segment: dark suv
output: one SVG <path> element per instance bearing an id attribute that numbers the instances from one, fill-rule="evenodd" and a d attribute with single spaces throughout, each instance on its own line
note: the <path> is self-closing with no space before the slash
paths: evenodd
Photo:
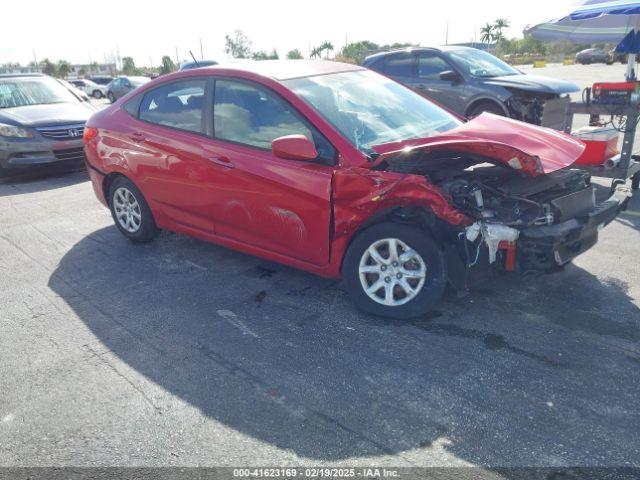
<path id="1" fill-rule="evenodd" d="M 579 91 L 579 87 L 572 83 L 545 77 L 525 74 L 485 51 L 467 47 L 447 46 L 435 48 L 415 48 L 379 53 L 366 58 L 363 65 L 386 75 L 426 96 L 452 111 L 464 117 L 475 117 L 484 111 L 510 117 L 538 125 L 542 124 L 543 110 L 557 110 L 563 114 L 557 117 L 560 122 L 564 117 L 564 102 L 553 102 L 569 92 Z M 559 129 L 561 125 L 546 124 Z"/>

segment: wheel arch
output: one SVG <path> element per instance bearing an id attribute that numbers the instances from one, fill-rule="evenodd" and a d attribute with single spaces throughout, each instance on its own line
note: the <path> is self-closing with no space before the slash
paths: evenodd
<path id="1" fill-rule="evenodd" d="M 484 103 L 490 103 L 496 106 L 502 110 L 505 116 L 510 117 L 508 110 L 506 106 L 503 102 L 498 99 L 491 97 L 484 96 L 475 99 L 466 107 L 464 117 L 468 117 L 469 113 L 477 106 Z"/>
<path id="2" fill-rule="evenodd" d="M 109 207 L 110 205 L 110 201 L 109 190 L 112 183 L 119 177 L 123 177 L 131 182 L 139 189 L 138 185 L 129 177 L 119 172 L 111 172 L 105 176 L 102 182 L 102 188 L 104 197 L 106 200 Z"/>
<path id="3" fill-rule="evenodd" d="M 450 239 L 452 228 L 448 223 L 438 217 L 429 206 L 424 205 L 420 206 L 392 206 L 375 213 L 359 224 L 350 236 L 343 251 L 339 264 L 340 271 L 342 271 L 344 260 L 347 252 L 356 238 L 365 230 L 375 225 L 382 223 L 396 223 L 415 226 L 425 231 L 438 246 L 442 248 L 446 242 Z"/>

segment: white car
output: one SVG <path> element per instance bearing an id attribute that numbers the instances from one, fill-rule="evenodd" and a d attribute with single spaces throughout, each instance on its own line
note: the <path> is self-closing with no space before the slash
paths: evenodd
<path id="1" fill-rule="evenodd" d="M 106 96 L 106 86 L 98 84 L 90 80 L 86 79 L 76 79 L 70 81 L 75 87 L 83 91 L 88 95 L 98 99 L 102 98 Z"/>

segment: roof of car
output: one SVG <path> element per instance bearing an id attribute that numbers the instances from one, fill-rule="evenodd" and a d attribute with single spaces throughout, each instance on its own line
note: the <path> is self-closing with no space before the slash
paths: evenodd
<path id="1" fill-rule="evenodd" d="M 364 68 L 357 65 L 331 61 L 315 60 L 268 60 L 258 61 L 246 60 L 244 61 L 231 61 L 214 66 L 208 67 L 202 67 L 212 71 L 221 70 L 234 70 L 248 72 L 278 80 L 283 80 L 351 71 L 364 70 Z"/>
<path id="2" fill-rule="evenodd" d="M 0 74 L 0 78 L 9 78 L 28 77 L 43 77 L 46 75 L 39 73 L 12 73 L 8 74 Z"/>
<path id="3" fill-rule="evenodd" d="M 385 56 L 399 52 L 433 51 L 443 52 L 458 51 L 473 51 L 478 49 L 471 47 L 455 45 L 445 45 L 447 46 L 427 47 L 410 47 L 379 52 L 368 56 L 364 59 L 367 61 L 378 58 L 381 58 Z"/>

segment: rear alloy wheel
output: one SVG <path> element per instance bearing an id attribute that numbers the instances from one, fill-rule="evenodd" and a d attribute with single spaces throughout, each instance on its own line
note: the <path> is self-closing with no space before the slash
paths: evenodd
<path id="1" fill-rule="evenodd" d="M 357 236 L 347 251 L 343 265 L 343 276 L 346 288 L 358 307 L 370 313 L 382 316 L 400 318 L 412 318 L 426 313 L 437 304 L 443 294 L 446 283 L 446 265 L 442 253 L 425 231 L 410 226 L 392 223 L 384 223 L 370 227 Z"/>
<path id="2" fill-rule="evenodd" d="M 93 93 L 94 98 L 99 99 L 101 99 L 103 96 L 102 92 L 99 90 L 95 90 Z"/>
<path id="3" fill-rule="evenodd" d="M 141 193 L 130 180 L 124 177 L 118 177 L 112 183 L 109 190 L 109 204 L 113 219 L 118 229 L 129 239 L 134 242 L 149 242 L 158 235 L 159 231 L 149 207 Z"/>

